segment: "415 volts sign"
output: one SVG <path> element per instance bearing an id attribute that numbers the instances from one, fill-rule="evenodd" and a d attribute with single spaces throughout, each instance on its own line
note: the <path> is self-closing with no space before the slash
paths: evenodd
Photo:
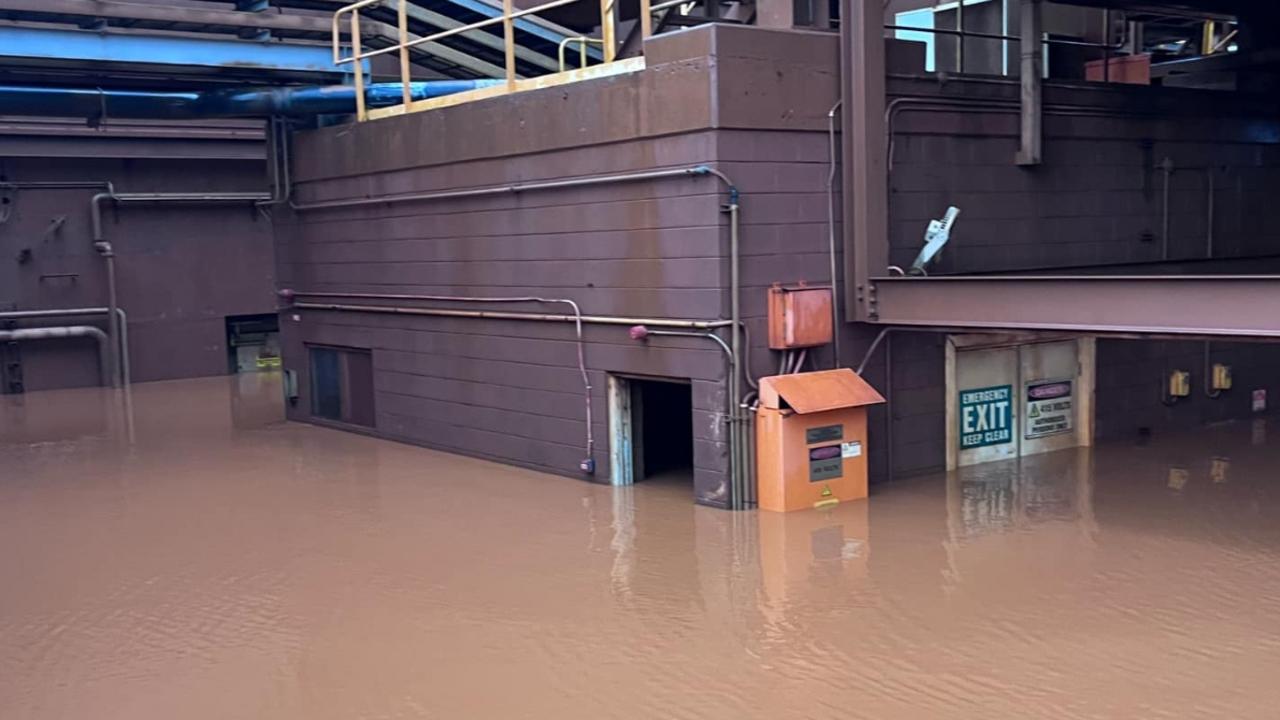
<path id="1" fill-rule="evenodd" d="M 1004 385 L 978 389 L 962 390 L 959 395 L 960 449 L 970 449 L 1009 443 L 1013 441 L 1012 423 L 1012 385 Z"/>
<path id="2" fill-rule="evenodd" d="M 1074 414 L 1073 397 L 1073 383 L 1069 379 L 1059 381 L 1039 381 L 1028 384 L 1025 391 L 1026 401 L 1026 425 L 1025 438 L 1033 439 L 1072 431 Z"/>

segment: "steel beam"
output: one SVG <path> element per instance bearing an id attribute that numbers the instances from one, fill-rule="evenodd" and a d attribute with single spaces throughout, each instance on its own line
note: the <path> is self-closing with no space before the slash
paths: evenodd
<path id="1" fill-rule="evenodd" d="M 407 17 L 442 30 L 448 30 L 461 27 L 464 23 L 442 14 L 411 3 L 405 8 Z M 556 72 L 560 69 L 555 59 L 531 50 L 526 47 L 518 45 L 515 51 L 517 59 L 535 65 L 552 72 Z M 462 33 L 460 37 L 488 48 L 500 54 L 505 51 L 503 40 L 499 37 L 481 29 Z M 381 7 L 396 8 L 399 4 L 399 0 L 383 0 Z"/>
<path id="2" fill-rule="evenodd" d="M 67 16 L 94 19 L 173 24 L 184 26 L 208 26 L 235 30 L 246 29 L 282 32 L 303 33 L 321 38 L 328 38 L 331 31 L 329 19 L 323 17 L 246 11 L 238 11 L 127 2 L 116 0 L 0 0 L 0 16 L 21 13 L 42 16 Z"/>
<path id="3" fill-rule="evenodd" d="M 1015 330 L 1052 330 L 1077 332 L 1242 337 L 1280 337 L 1280 275 L 1185 275 L 1181 276 L 957 276 L 918 278 L 883 277 L 873 279 L 879 323 L 892 325 Z"/>
<path id="4" fill-rule="evenodd" d="M 888 261 L 888 185 L 886 141 L 886 68 L 883 0 L 842 0 L 841 12 L 842 110 L 843 212 L 846 316 L 859 320 L 875 320 L 875 306 L 869 278 L 885 271 Z"/>
<path id="5" fill-rule="evenodd" d="M 580 34 L 557 25 L 537 16 L 523 16 L 512 22 L 517 31 L 523 32 L 548 42 L 557 44 L 566 37 L 572 37 Z M 479 14 L 486 18 L 493 18 L 502 14 L 500 3 L 495 6 L 484 0 L 450 0 L 447 4 Z M 588 48 L 588 56 L 597 60 L 602 59 L 602 53 L 598 48 Z"/>
<path id="6" fill-rule="evenodd" d="M 334 66 L 329 46 L 257 42 L 184 36 L 117 34 L 11 26 L 0 26 L 0 64 L 17 65 L 69 65 L 82 68 L 84 63 L 98 63 L 123 69 L 161 68 L 170 73 L 191 69 L 206 73 L 211 70 L 314 75 L 341 76 L 347 72 L 346 68 Z"/>

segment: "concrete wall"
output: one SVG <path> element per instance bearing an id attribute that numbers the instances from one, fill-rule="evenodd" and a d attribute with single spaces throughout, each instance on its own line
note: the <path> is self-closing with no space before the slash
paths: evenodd
<path id="1" fill-rule="evenodd" d="M 116 251 L 120 306 L 129 314 L 133 379 L 138 382 L 226 373 L 225 316 L 269 312 L 275 308 L 270 222 L 252 207 L 130 205 L 105 212 L 105 232 Z M 195 131 L 175 141 L 160 140 L 139 130 L 92 135 L 40 136 L 34 130 L 40 123 L 24 121 L 30 128 L 0 139 L 6 155 L 0 161 L 1 183 L 76 180 L 111 181 L 120 192 L 260 191 L 265 185 L 260 132 L 245 127 L 203 138 Z M 7 193 L 7 220 L 0 224 L 0 309 L 42 309 L 106 305 L 104 262 L 91 246 L 89 200 L 96 189 L 53 190 L 23 189 Z M 100 375 L 93 341 L 23 342 L 18 349 L 27 391 L 98 384 Z M 105 329 L 105 319 L 75 319 L 66 322 L 97 324 Z M 30 249 L 30 260 L 18 261 L 23 249 Z"/>

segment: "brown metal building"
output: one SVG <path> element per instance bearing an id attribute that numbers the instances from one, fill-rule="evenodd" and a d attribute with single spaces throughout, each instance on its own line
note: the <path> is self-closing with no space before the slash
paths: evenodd
<path id="1" fill-rule="evenodd" d="M 991 73 L 927 73 L 923 44 L 895 39 L 881 2 L 850 0 L 843 35 L 822 29 L 714 23 L 656 35 L 643 42 L 643 68 L 297 134 L 294 206 L 276 225 L 279 283 L 295 295 L 282 316 L 286 367 L 298 375 L 292 418 L 342 425 L 378 435 L 602 482 L 638 480 L 650 451 L 619 447 L 620 425 L 643 422 L 623 401 L 689 407 L 691 428 L 630 428 L 631 438 L 673 449 L 688 431 L 695 500 L 731 507 L 730 366 L 710 332 L 729 339 L 733 277 L 730 203 L 739 205 L 740 314 L 749 332 L 749 378 L 778 372 L 780 356 L 765 347 L 766 290 L 772 283 L 830 285 L 828 187 L 840 208 L 834 230 L 842 309 L 838 359 L 830 346 L 808 354 L 805 367 L 860 366 L 891 403 L 872 419 L 872 473 L 878 478 L 1250 415 L 1257 391 L 1276 391 L 1274 346 L 1249 342 L 1277 332 L 1265 257 L 1275 245 L 1278 120 L 1274 96 L 1248 91 L 1267 76 L 1267 49 L 1257 46 L 1196 61 L 1230 68 L 1240 86 L 1231 90 L 1082 81 L 1088 63 L 1114 63 L 1121 44 L 1075 38 L 1079 62 L 1039 83 Z M 1031 433 L 990 457 L 955 447 L 966 363 L 1042 362 L 1021 352 L 1069 342 L 1078 415 L 1068 439 L 1045 444 Z M 901 276 L 923 244 L 924 230 L 951 205 L 962 210 L 950 242 L 926 277 Z M 594 472 L 584 473 L 587 413 L 573 318 L 565 299 L 581 308 Z M 1219 18 L 1238 9 L 1186 3 L 1162 10 L 1180 18 Z M 1179 368 L 1191 372 L 1192 393 L 1170 396 L 1167 376 Z M 1213 364 L 1231 366 L 1232 390 L 1208 391 Z M 1123 36 L 1125 23 L 1096 8 L 1090 16 Z M 687 334 L 635 338 L 631 324 Z M 838 161 L 832 166 L 830 127 L 840 126 Z M 783 25 L 760 4 L 760 24 Z M 684 384 L 679 393 L 653 380 Z"/>
<path id="2" fill-rule="evenodd" d="M 107 307 L 108 295 L 104 257 L 93 247 L 92 198 L 110 187 L 121 193 L 222 193 L 264 189 L 265 143 L 261 122 L 177 123 L 116 121 L 94 129 L 72 119 L 11 117 L 0 120 L 0 242 L 0 328 L 9 329 L 86 324 L 108 330 L 106 313 L 54 318 L 10 319 L 3 314 L 18 311 Z M 271 312 L 274 277 L 270 251 L 271 223 L 249 202 L 231 204 L 163 203 L 129 204 L 101 203 L 104 239 L 111 243 L 115 257 L 119 306 L 125 310 L 133 382 L 222 374 L 229 371 L 228 320 Z M 4 393 L 98 385 L 111 362 L 100 359 L 92 337 L 0 343 L 0 380 Z"/>
<path id="3" fill-rule="evenodd" d="M 108 180 L 135 193 L 267 191 L 266 169 L 286 163 L 292 191 L 266 212 L 251 205 L 108 207 L 102 227 L 115 249 L 136 381 L 221 372 L 228 366 L 229 319 L 270 310 L 269 287 L 284 290 L 279 313 L 291 417 L 600 482 L 627 483 L 654 476 L 690 477 L 697 502 L 729 508 L 750 505 L 752 383 L 764 375 L 837 366 L 858 368 L 890 401 L 871 415 L 870 460 L 874 480 L 1263 413 L 1275 385 L 1273 277 L 1278 146 L 1273 12 L 1232 0 L 1055 3 L 1023 1 L 759 3 L 606 3 L 606 23 L 582 3 L 545 8 L 565 27 L 491 13 L 471 27 L 411 3 L 398 37 L 394 7 L 368 6 L 358 45 L 336 49 L 377 63 L 367 81 L 506 74 L 505 83 L 432 100 L 358 109 L 354 120 L 298 130 L 266 163 L 261 123 L 194 123 L 177 134 L 163 123 L 112 123 L 97 129 L 37 120 L 6 124 L 4 253 L 0 302 L 16 309 L 103 305 L 103 259 L 93 249 L 89 189 L 42 187 L 37 183 Z M 834 343 L 800 352 L 769 349 L 767 295 L 772 286 L 833 287 L 838 320 Z M 90 338 L 4 345 L 10 389 L 93 384 L 100 369 Z M 352 8 L 302 1 L 277 3 L 289 13 L 188 10 L 170 30 L 198 31 L 193 19 L 318 42 L 335 11 L 340 29 L 350 27 Z M 931 221 L 958 210 L 945 249 L 913 272 Z"/>

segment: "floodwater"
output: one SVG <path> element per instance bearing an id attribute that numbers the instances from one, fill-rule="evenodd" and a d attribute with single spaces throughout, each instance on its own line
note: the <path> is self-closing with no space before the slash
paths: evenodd
<path id="1" fill-rule="evenodd" d="M 0 719 L 30 719 L 683 718 L 1269 718 L 1280 716 L 1280 439 L 1263 423 L 1239 423 L 1137 445 L 1114 445 L 884 486 L 868 502 L 785 516 L 693 507 L 686 487 L 660 484 L 617 490 L 316 427 L 280 423 L 279 388 L 270 374 L 140 385 L 133 391 L 133 444 L 110 397 L 97 389 L 0 397 Z"/>

